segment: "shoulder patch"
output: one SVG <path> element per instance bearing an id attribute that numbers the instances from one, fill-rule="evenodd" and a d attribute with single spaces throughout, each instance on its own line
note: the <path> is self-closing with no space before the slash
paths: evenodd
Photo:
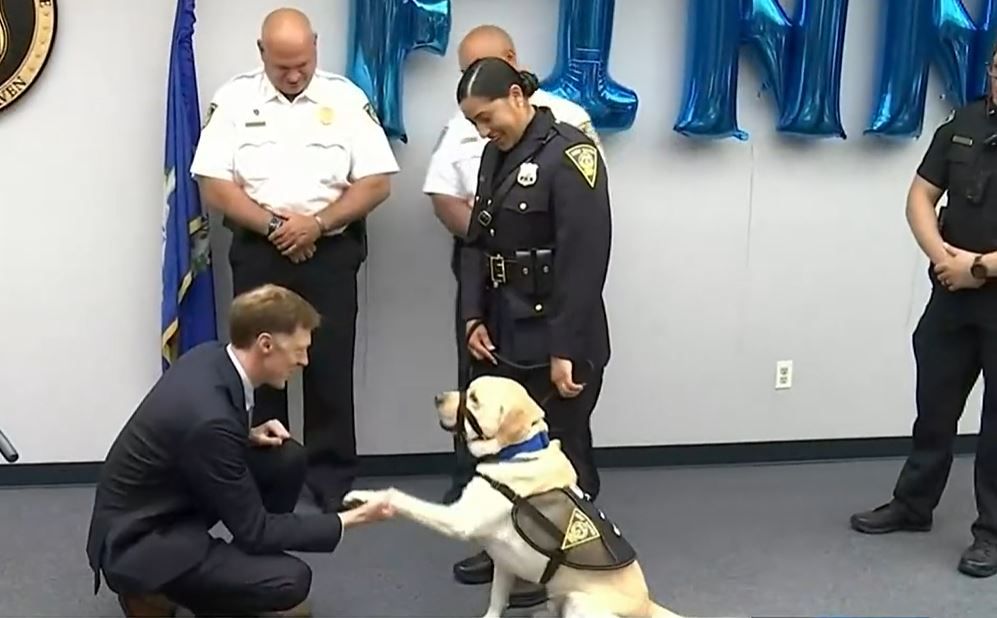
<path id="1" fill-rule="evenodd" d="M 593 145 L 587 144 L 578 144 L 565 150 L 565 154 L 568 158 L 577 168 L 591 188 L 594 188 L 597 180 L 598 160 L 598 151 Z"/>
<path id="2" fill-rule="evenodd" d="M 380 120 L 371 103 L 367 102 L 364 106 L 364 110 L 374 123 L 381 127 Z"/>
<path id="3" fill-rule="evenodd" d="M 578 128 L 590 139 L 597 145 L 599 145 L 599 138 L 597 133 L 594 128 L 592 121 L 589 120 L 582 123 Z"/>
<path id="4" fill-rule="evenodd" d="M 218 106 L 216 102 L 211 102 L 208 107 L 204 121 L 202 125 L 202 129 L 207 126 L 211 119 L 214 112 Z"/>
<path id="5" fill-rule="evenodd" d="M 445 125 L 439 135 L 432 150 L 432 153 L 435 154 L 439 149 L 444 139 L 447 134 L 449 129 L 449 125 Z"/>

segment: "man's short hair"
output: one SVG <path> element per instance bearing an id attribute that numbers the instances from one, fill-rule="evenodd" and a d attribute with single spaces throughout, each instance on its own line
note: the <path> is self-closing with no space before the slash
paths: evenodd
<path id="1" fill-rule="evenodd" d="M 318 327 L 321 321 L 320 315 L 311 304 L 298 294 L 281 286 L 270 284 L 266 284 L 236 296 L 231 305 L 229 319 L 229 340 L 235 348 L 245 349 L 250 347 L 260 334 L 265 333 L 291 335 L 301 328 L 311 331 Z"/>

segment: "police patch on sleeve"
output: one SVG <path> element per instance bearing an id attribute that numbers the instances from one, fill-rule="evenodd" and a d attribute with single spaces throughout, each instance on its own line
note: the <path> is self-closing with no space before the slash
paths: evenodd
<path id="1" fill-rule="evenodd" d="M 600 145 L 600 141 L 597 133 L 594 128 L 592 121 L 586 121 L 579 126 L 579 129 L 590 139 L 598 146 Z"/>
<path id="2" fill-rule="evenodd" d="M 569 158 L 585 179 L 591 188 L 594 188 L 596 183 L 598 166 L 597 162 L 598 152 L 596 148 L 589 144 L 579 144 L 565 150 L 565 155 Z"/>
<path id="3" fill-rule="evenodd" d="M 215 102 L 211 102 L 208 107 L 204 121 L 202 127 L 202 129 L 207 126 L 211 119 L 213 114 L 217 108 L 217 104 Z"/>
<path id="4" fill-rule="evenodd" d="M 378 116 L 370 102 L 369 102 L 364 105 L 364 110 L 374 123 L 381 127 L 381 123 Z"/>
<path id="5" fill-rule="evenodd" d="M 449 125 L 445 125 L 440 133 L 432 150 L 432 153 L 435 154 L 439 149 L 444 139 L 447 134 L 449 127 Z"/>

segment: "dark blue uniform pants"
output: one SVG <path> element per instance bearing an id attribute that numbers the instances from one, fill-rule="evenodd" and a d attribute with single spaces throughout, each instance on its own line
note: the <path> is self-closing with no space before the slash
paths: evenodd
<path id="1" fill-rule="evenodd" d="M 357 273 L 363 258 L 363 245 L 358 239 L 346 233 L 319 239 L 313 258 L 296 265 L 286 258 L 263 236 L 237 233 L 233 238 L 230 256 L 235 295 L 266 283 L 281 285 L 298 293 L 313 305 L 322 317 L 323 324 L 313 333 L 308 365 L 303 372 L 303 408 L 304 440 L 309 458 L 308 485 L 320 503 L 327 501 L 338 505 L 350 489 L 358 471 L 355 432 L 353 378 L 357 303 Z M 256 392 L 253 424 L 258 425 L 270 419 L 278 419 L 289 429 L 286 391 L 262 385 Z"/>
<path id="2" fill-rule="evenodd" d="M 982 370 L 985 381 L 992 377 L 997 385 L 997 293 L 991 290 L 949 292 L 936 287 L 913 335 L 913 347 L 917 368 L 916 400 L 917 415 L 913 428 L 913 448 L 901 472 L 894 491 L 895 498 L 921 517 L 929 516 L 938 503 L 945 487 L 953 459 L 953 447 L 959 421 L 969 394 Z M 981 425 L 975 461 L 975 488 L 978 516 L 972 527 L 974 536 L 997 540 L 997 386 L 989 388 L 984 393 Z"/>

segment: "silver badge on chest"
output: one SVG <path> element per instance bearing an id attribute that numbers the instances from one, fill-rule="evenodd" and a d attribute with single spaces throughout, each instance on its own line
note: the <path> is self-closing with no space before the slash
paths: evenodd
<path id="1" fill-rule="evenodd" d="M 536 163 L 528 162 L 524 162 L 519 167 L 517 179 L 518 183 L 523 186 L 531 186 L 536 183 L 537 178 L 538 166 Z"/>

